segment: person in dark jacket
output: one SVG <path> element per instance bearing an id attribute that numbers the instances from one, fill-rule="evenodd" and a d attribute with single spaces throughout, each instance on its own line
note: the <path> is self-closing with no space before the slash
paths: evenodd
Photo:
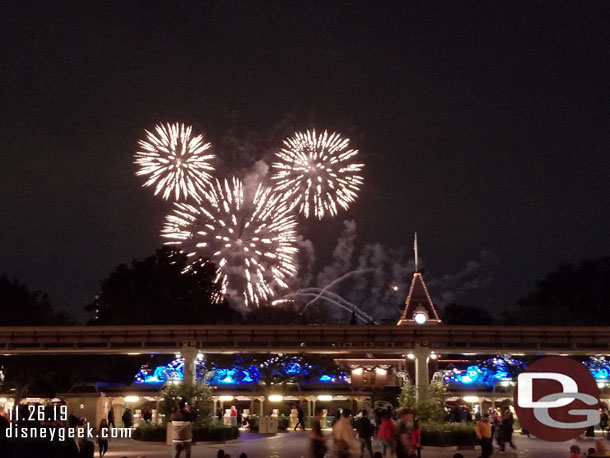
<path id="1" fill-rule="evenodd" d="M 512 440 L 513 430 L 514 418 L 511 411 L 507 406 L 502 406 L 502 418 L 500 426 L 500 434 L 501 440 L 500 447 L 500 451 L 505 452 L 505 444 L 508 443 L 513 449 L 517 449 L 516 448 Z"/>
<path id="2" fill-rule="evenodd" d="M 316 408 L 315 416 L 313 420 L 312 428 L 311 433 L 311 454 L 313 458 L 324 458 L 325 455 L 328 449 L 326 442 L 327 438 L 323 434 L 322 430 L 323 408 Z"/>
<path id="3" fill-rule="evenodd" d="M 175 458 L 179 458 L 183 450 L 185 451 L 185 458 L 191 458 L 192 432 L 192 422 L 194 417 L 187 403 L 183 399 L 179 404 L 179 409 L 171 415 L 174 448 L 175 450 Z"/>
<path id="4" fill-rule="evenodd" d="M 368 412 L 365 410 L 363 410 L 360 417 L 356 420 L 355 425 L 356 430 L 358 434 L 360 445 L 361 454 L 361 458 L 364 456 L 365 447 L 368 452 L 370 457 L 372 458 L 373 454 L 372 447 L 372 443 L 371 439 L 373 435 L 374 431 L 373 427 L 368 417 Z"/>
<path id="5" fill-rule="evenodd" d="M 123 414 L 122 416 L 122 420 L 125 428 L 131 428 L 133 421 L 132 413 L 130 408 L 127 408 Z"/>
<path id="6" fill-rule="evenodd" d="M 10 428 L 10 424 L 4 413 L 4 409 L 0 406 L 0 450 L 7 450 L 7 456 L 11 455 L 9 448 L 9 442 L 6 436 L 6 431 Z"/>
<path id="7" fill-rule="evenodd" d="M 303 432 L 304 430 L 305 432 L 304 419 L 304 412 L 301 406 L 298 408 L 297 417 L 297 423 L 294 428 L 294 430 L 295 432 L 300 425 Z"/>
<path id="8" fill-rule="evenodd" d="M 142 416 L 142 418 L 144 422 L 148 423 L 152 422 L 152 409 L 149 407 L 148 407 L 143 411 Z"/>
<path id="9" fill-rule="evenodd" d="M 111 406 L 107 416 L 108 424 L 111 427 L 116 429 L 115 420 L 114 408 Z"/>
<path id="10" fill-rule="evenodd" d="M 79 452 L 79 458 L 94 458 L 95 452 L 95 448 L 94 443 L 86 438 L 82 438 L 78 440 Z"/>
<path id="11" fill-rule="evenodd" d="M 413 426 L 410 433 L 410 438 L 412 446 L 414 447 L 417 453 L 417 458 L 421 458 L 421 430 L 419 426 L 419 420 L 415 417 L 413 421 Z"/>
<path id="12" fill-rule="evenodd" d="M 110 433 L 108 425 L 107 420 L 103 418 L 100 423 L 97 432 L 99 451 L 100 458 L 102 458 L 107 453 L 109 441 Z"/>

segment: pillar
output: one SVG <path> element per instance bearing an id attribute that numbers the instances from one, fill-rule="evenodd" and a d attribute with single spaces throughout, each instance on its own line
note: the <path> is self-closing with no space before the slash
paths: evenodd
<path id="1" fill-rule="evenodd" d="M 159 424 L 161 423 L 160 419 L 160 415 L 159 411 L 160 407 L 160 402 L 161 398 L 158 396 L 156 396 L 155 398 L 156 408 L 155 406 L 156 414 L 156 415 L 154 419 L 154 423 Z"/>
<path id="2" fill-rule="evenodd" d="M 420 402 L 426 398 L 428 394 L 429 379 L 428 366 L 430 351 L 425 347 L 418 347 L 413 350 L 415 365 L 415 374 L 416 396 L 417 401 Z"/>
<path id="3" fill-rule="evenodd" d="M 184 387 L 187 388 L 191 387 L 194 385 L 196 378 L 196 359 L 198 352 L 195 347 L 183 347 L 181 354 L 184 358 L 183 381 Z"/>

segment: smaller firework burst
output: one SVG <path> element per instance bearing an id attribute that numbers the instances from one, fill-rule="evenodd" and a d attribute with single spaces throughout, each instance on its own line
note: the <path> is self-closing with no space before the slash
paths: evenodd
<path id="1" fill-rule="evenodd" d="M 363 181 L 360 173 L 364 164 L 352 163 L 353 158 L 358 154 L 357 150 L 349 148 L 349 139 L 345 139 L 336 133 L 329 134 L 326 130 L 320 136 L 314 131 L 298 132 L 291 138 L 284 140 L 284 146 L 276 154 L 279 161 L 272 164 L 275 174 L 271 177 L 275 184 L 275 189 L 289 204 L 291 208 L 295 208 L 307 218 L 311 215 L 321 219 L 327 214 L 335 216 L 339 207 L 346 209 L 356 198 Z"/>
<path id="2" fill-rule="evenodd" d="M 191 197 L 197 201 L 201 200 L 206 193 L 211 179 L 210 171 L 214 168 L 209 164 L 214 154 L 208 154 L 211 144 L 204 142 L 203 135 L 191 136 L 192 127 L 177 123 L 173 124 L 159 124 L 155 128 L 156 134 L 146 131 L 146 139 L 139 141 L 140 150 L 135 153 L 134 163 L 140 168 L 135 174 L 146 176 L 147 180 L 143 186 L 155 186 L 155 195 L 160 194 L 166 200 L 173 196 L 176 201 Z"/>

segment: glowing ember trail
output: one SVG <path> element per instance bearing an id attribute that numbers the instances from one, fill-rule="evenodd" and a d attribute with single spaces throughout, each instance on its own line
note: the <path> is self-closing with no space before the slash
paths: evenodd
<path id="1" fill-rule="evenodd" d="M 198 205 L 176 203 L 173 212 L 167 216 L 161 235 L 169 241 L 165 243 L 180 246 L 190 257 L 209 258 L 218 265 L 218 277 L 223 283 L 223 293 L 240 293 L 246 305 L 258 304 L 274 296 L 275 286 L 287 287 L 285 281 L 296 274 L 295 260 L 298 249 L 296 245 L 296 219 L 280 196 L 272 193 L 272 188 L 259 185 L 253 198 L 246 195 L 241 181 L 234 177 L 231 182 L 216 180 L 206 198 Z"/>
<path id="2" fill-rule="evenodd" d="M 296 207 L 307 218 L 312 214 L 321 219 L 325 214 L 336 215 L 338 210 L 337 205 L 346 210 L 355 199 L 364 179 L 359 174 L 363 168 L 363 164 L 351 163 L 352 159 L 358 154 L 357 150 L 349 148 L 349 139 L 343 139 L 336 133 L 330 134 L 326 131 L 318 136 L 314 130 L 303 133 L 297 133 L 291 138 L 284 140 L 284 146 L 276 154 L 279 161 L 272 164 L 275 173 L 272 177 L 275 184 L 275 191 L 279 192 L 292 208 Z"/>
<path id="3" fill-rule="evenodd" d="M 146 176 L 147 180 L 143 186 L 155 186 L 155 195 L 161 194 L 166 201 L 173 194 L 176 201 L 190 197 L 200 202 L 209 187 L 211 176 L 208 172 L 213 170 L 210 161 L 215 155 L 206 153 L 211 148 L 211 143 L 205 143 L 202 135 L 191 137 L 192 127 L 177 123 L 173 124 L 157 125 L 155 129 L 156 135 L 146 130 L 146 140 L 139 140 L 140 150 L 136 152 L 134 163 L 140 167 L 136 174 Z"/>

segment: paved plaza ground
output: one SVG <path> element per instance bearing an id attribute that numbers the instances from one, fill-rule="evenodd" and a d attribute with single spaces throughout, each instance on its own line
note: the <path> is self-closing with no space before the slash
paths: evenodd
<path id="1" fill-rule="evenodd" d="M 308 434 L 299 432 L 288 432 L 270 436 L 248 433 L 242 433 L 241 438 L 231 443 L 223 444 L 200 444 L 193 446 L 192 458 L 215 458 L 218 450 L 222 448 L 234 458 L 239 458 L 240 453 L 246 452 L 249 458 L 293 458 L 308 457 Z M 495 452 L 493 456 L 507 458 L 568 458 L 569 454 L 568 449 L 571 444 L 577 443 L 584 452 L 589 447 L 593 446 L 593 440 L 585 439 L 561 443 L 549 443 L 537 439 L 517 436 L 515 440 L 518 450 L 505 453 Z M 172 454 L 172 447 L 151 443 L 146 443 L 130 440 L 119 440 L 111 443 L 109 452 L 106 456 L 110 458 L 124 457 L 133 458 L 141 457 L 150 458 L 170 458 Z M 456 450 L 431 450 L 423 448 L 422 453 L 422 458 L 451 458 Z M 472 458 L 480 456 L 479 449 L 459 451 L 467 458 Z"/>

